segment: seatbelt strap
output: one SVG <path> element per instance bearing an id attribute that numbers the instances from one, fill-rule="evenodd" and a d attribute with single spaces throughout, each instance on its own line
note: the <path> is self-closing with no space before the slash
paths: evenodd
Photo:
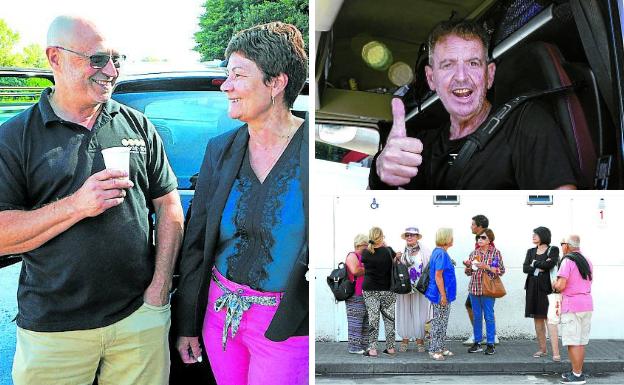
<path id="1" fill-rule="evenodd" d="M 449 172 L 450 180 L 458 180 L 461 173 L 475 152 L 484 148 L 491 139 L 496 133 L 501 125 L 516 108 L 526 101 L 543 96 L 557 93 L 573 89 L 577 85 L 568 85 L 547 90 L 531 92 L 514 98 L 503 105 L 493 114 L 473 133 L 469 135 L 454 161 Z"/>

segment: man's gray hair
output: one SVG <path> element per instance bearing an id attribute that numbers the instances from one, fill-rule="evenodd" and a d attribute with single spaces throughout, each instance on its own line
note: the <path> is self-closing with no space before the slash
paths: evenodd
<path id="1" fill-rule="evenodd" d="M 567 242 L 570 248 L 574 248 L 576 249 L 580 248 L 580 236 L 576 235 L 571 235 L 567 238 Z"/>

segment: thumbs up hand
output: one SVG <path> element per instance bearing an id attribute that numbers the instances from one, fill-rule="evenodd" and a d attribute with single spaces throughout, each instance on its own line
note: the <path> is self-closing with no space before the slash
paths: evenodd
<path id="1" fill-rule="evenodd" d="M 401 186 L 409 183 L 410 179 L 418 174 L 418 167 L 422 162 L 422 158 L 421 153 L 423 148 L 423 144 L 419 139 L 407 137 L 405 125 L 405 108 L 403 102 L 397 98 L 392 98 L 393 125 L 390 132 L 385 146 L 378 158 L 376 162 L 376 170 L 379 177 L 384 183 L 393 186 Z"/>

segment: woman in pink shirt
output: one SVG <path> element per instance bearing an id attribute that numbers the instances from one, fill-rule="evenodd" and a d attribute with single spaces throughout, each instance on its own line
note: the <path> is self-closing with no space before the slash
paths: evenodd
<path id="1" fill-rule="evenodd" d="M 354 240 L 354 251 L 349 253 L 346 258 L 346 263 L 349 279 L 355 282 L 355 294 L 345 301 L 346 307 L 348 326 L 348 352 L 354 354 L 363 354 L 367 348 L 369 336 L 368 327 L 368 318 L 362 292 L 362 287 L 364 276 L 364 267 L 361 261 L 362 251 L 368 246 L 368 236 L 364 234 L 357 234 Z"/>

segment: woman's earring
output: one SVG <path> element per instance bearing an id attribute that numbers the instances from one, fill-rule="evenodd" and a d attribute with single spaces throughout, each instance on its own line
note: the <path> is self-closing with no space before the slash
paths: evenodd
<path id="1" fill-rule="evenodd" d="M 271 95 L 271 104 L 274 105 L 274 97 L 275 96 Z"/>

